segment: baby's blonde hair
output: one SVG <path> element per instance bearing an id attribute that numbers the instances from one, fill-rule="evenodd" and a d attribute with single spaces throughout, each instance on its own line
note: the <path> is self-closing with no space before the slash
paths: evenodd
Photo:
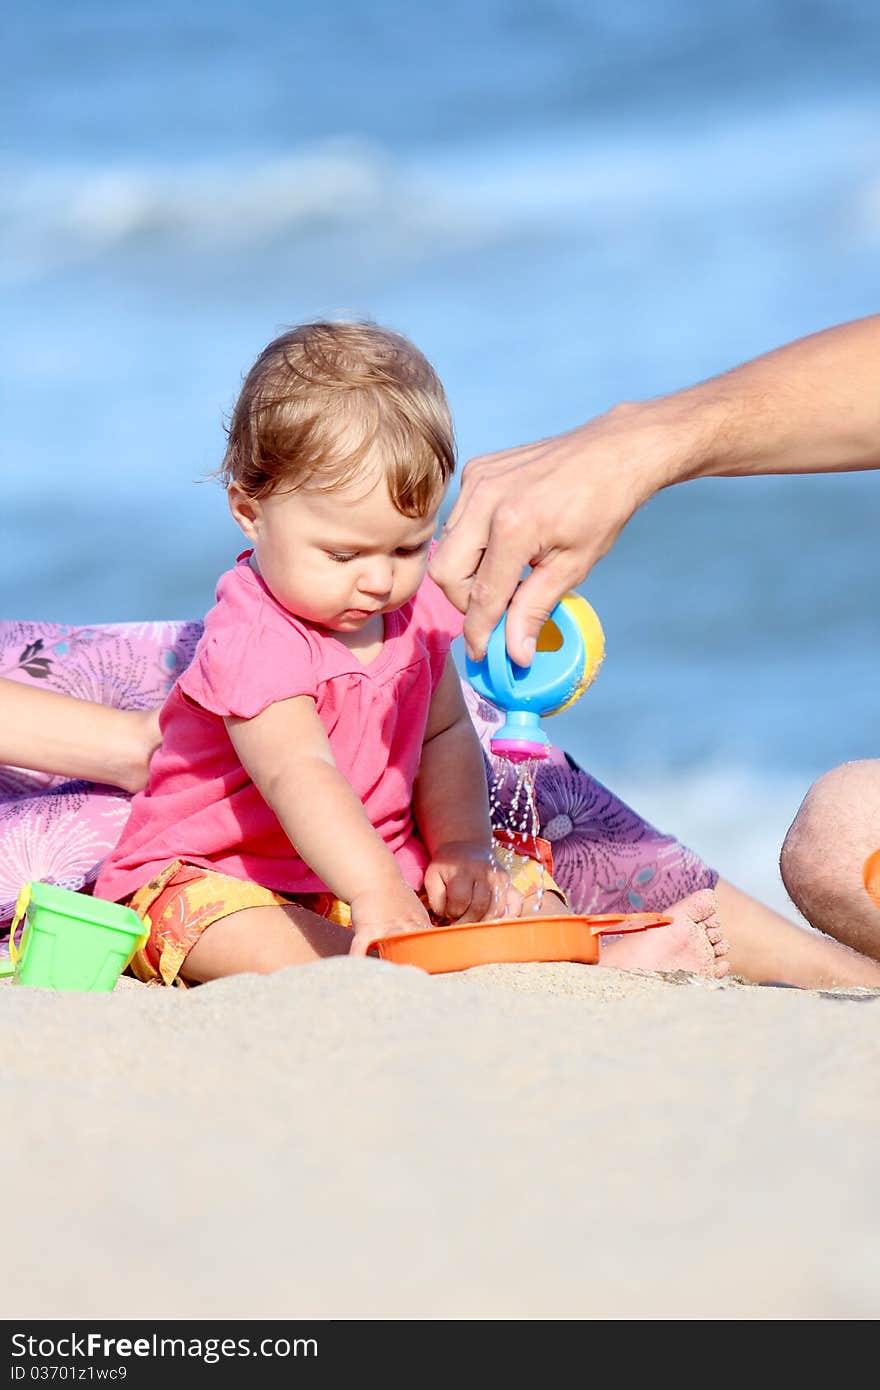
<path id="1" fill-rule="evenodd" d="M 368 321 L 317 321 L 296 326 L 267 344 L 247 374 L 227 428 L 228 444 L 218 475 L 225 484 L 237 483 L 251 498 L 261 499 L 280 489 L 294 489 L 307 483 L 331 490 L 354 481 L 373 446 L 378 446 L 392 501 L 401 514 L 416 518 L 428 514 L 455 470 L 455 439 L 449 407 L 441 382 L 427 359 L 404 336 Z"/>

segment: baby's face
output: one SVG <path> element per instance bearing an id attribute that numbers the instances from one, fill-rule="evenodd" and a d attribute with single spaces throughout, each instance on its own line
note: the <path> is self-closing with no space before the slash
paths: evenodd
<path id="1" fill-rule="evenodd" d="M 230 489 L 230 504 L 237 521 L 253 544 L 257 568 L 271 594 L 289 611 L 332 632 L 357 633 L 374 615 L 399 609 L 415 593 L 423 579 L 442 496 L 428 516 L 413 519 L 402 515 L 393 504 L 383 476 L 366 492 L 363 484 L 333 491 L 305 487 L 249 503 L 244 517 L 237 489 Z"/>

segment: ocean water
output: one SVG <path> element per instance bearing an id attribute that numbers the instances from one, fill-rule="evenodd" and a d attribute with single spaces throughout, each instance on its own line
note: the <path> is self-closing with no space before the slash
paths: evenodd
<path id="1" fill-rule="evenodd" d="M 256 352 L 283 326 L 314 315 L 367 315 L 411 335 L 438 367 L 450 394 L 462 457 L 561 431 L 615 403 L 687 385 L 806 332 L 880 309 L 880 12 L 870 0 L 721 0 L 709 7 L 692 0 L 547 0 L 442 6 L 342 2 L 321 8 L 270 0 L 196 6 L 45 0 L 10 15 L 0 113 L 0 387 L 4 505 L 0 616 L 83 622 L 200 615 L 212 600 L 214 578 L 241 547 L 211 473 L 223 451 L 223 419 Z M 554 738 L 663 828 L 674 831 L 741 885 L 782 906 L 775 855 L 806 787 L 827 766 L 878 753 L 878 475 L 689 483 L 653 499 L 583 587 L 606 627 L 608 657 L 596 686 L 548 728 Z"/>

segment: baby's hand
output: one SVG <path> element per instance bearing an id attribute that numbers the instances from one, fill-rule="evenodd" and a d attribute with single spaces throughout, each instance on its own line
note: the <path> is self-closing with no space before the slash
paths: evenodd
<path id="1" fill-rule="evenodd" d="M 425 888 L 432 911 L 438 918 L 454 922 L 476 921 L 507 916 L 518 916 L 522 907 L 522 895 L 512 885 L 508 874 L 498 863 L 490 847 L 480 842 L 460 841 L 439 846 L 425 874 Z"/>
<path id="2" fill-rule="evenodd" d="M 368 889 L 352 898 L 350 905 L 354 935 L 349 954 L 355 956 L 365 956 L 371 941 L 387 936 L 428 929 L 432 924 L 427 911 L 412 888 L 401 878 Z"/>

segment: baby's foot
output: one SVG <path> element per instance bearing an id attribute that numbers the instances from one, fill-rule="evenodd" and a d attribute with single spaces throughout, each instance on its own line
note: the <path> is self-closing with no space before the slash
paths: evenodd
<path id="1" fill-rule="evenodd" d="M 600 960 L 601 965 L 649 970 L 681 970 L 713 978 L 723 978 L 730 968 L 727 959 L 728 946 L 720 927 L 716 894 L 708 889 L 694 893 L 665 912 L 673 921 L 668 925 L 625 935 L 602 946 Z"/>

